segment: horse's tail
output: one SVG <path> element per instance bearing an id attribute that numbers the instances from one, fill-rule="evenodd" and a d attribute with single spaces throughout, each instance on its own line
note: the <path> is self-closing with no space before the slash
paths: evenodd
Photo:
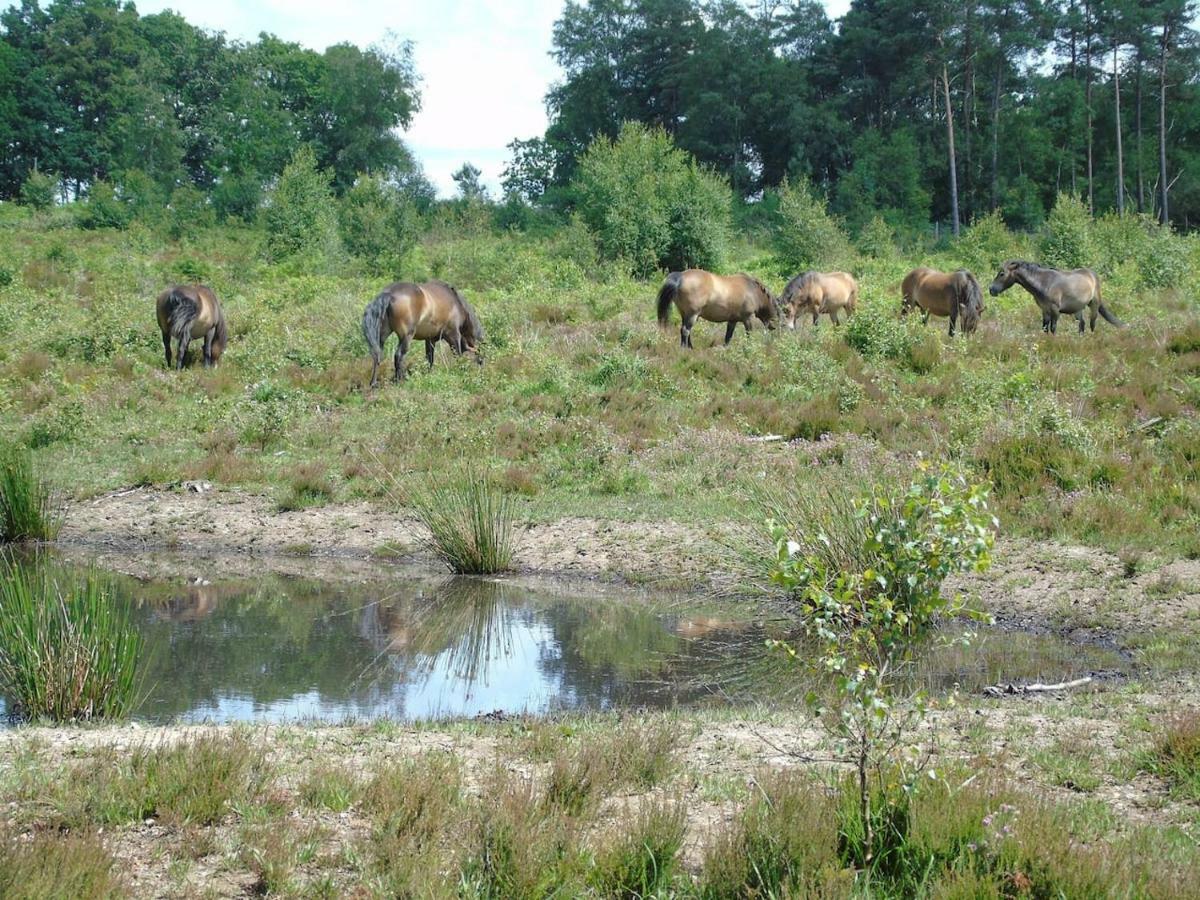
<path id="1" fill-rule="evenodd" d="M 670 320 L 670 308 L 679 293 L 683 277 L 682 272 L 672 272 L 667 277 L 657 296 L 657 314 L 659 325 L 664 327 L 668 325 Z"/>
<path id="2" fill-rule="evenodd" d="M 1096 298 L 1098 305 L 1098 312 L 1106 321 L 1115 326 L 1122 328 L 1125 324 L 1109 311 L 1103 303 L 1100 294 L 1099 280 L 1097 277 L 1096 282 Z"/>
<path id="3" fill-rule="evenodd" d="M 189 332 L 194 321 L 200 315 L 201 307 L 200 303 L 179 286 L 173 286 L 168 292 L 165 302 L 166 319 L 171 337 L 177 340 Z"/>
<path id="4" fill-rule="evenodd" d="M 385 290 L 375 297 L 365 308 L 362 321 L 362 330 L 373 360 L 377 363 L 381 358 L 383 342 L 387 339 L 384 332 L 387 322 L 387 312 L 393 297 L 390 291 Z"/>
<path id="5" fill-rule="evenodd" d="M 966 270 L 960 270 L 960 278 L 956 279 L 956 302 L 959 304 L 962 318 L 962 329 L 964 333 L 972 333 L 978 325 L 983 306 L 981 287 L 973 274 Z"/>

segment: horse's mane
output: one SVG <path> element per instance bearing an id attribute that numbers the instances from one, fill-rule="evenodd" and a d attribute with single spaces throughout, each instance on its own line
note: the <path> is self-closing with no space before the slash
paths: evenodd
<path id="1" fill-rule="evenodd" d="M 792 278 L 785 287 L 780 299 L 785 299 L 802 289 L 807 288 L 817 277 L 819 273 L 814 270 L 809 270 L 798 275 Z"/>

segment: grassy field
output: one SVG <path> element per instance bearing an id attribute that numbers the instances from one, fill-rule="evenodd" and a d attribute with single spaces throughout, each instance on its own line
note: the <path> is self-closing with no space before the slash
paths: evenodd
<path id="1" fill-rule="evenodd" d="M 429 231 L 403 273 L 367 273 L 346 262 L 265 264 L 259 232 L 219 229 L 174 243 L 136 224 L 125 232 L 85 232 L 8 207 L 0 221 L 0 421 L 6 438 L 33 447 L 37 461 L 76 498 L 120 487 L 202 479 L 271 494 L 282 508 L 404 495 L 411 487 L 453 479 L 467 463 L 491 472 L 521 500 L 520 516 L 545 521 L 572 514 L 695 523 L 743 518 L 750 485 L 867 478 L 885 468 L 905 469 L 918 451 L 933 459 L 958 461 L 994 482 L 1002 524 L 1014 534 L 1176 556 L 1200 555 L 1200 422 L 1200 320 L 1189 277 L 1173 290 L 1148 289 L 1136 260 L 1113 251 L 1105 301 L 1129 327 L 1043 337 L 1038 310 L 1020 288 L 988 301 L 982 327 L 971 339 L 948 339 L 938 322 L 899 321 L 898 283 L 915 263 L 972 268 L 986 285 L 1001 259 L 1035 253 L 1025 240 L 987 223 L 937 251 L 854 256 L 843 263 L 859 276 L 864 300 L 850 326 L 743 335 L 723 350 L 719 325 L 699 325 L 696 352 L 680 352 L 676 333 L 654 325 L 655 282 L 632 281 L 598 259 L 586 233 L 570 227 L 545 238 L 499 233 L 463 222 Z M 459 286 L 478 309 L 488 333 L 486 366 L 452 359 L 443 345 L 432 373 L 416 351 L 408 384 L 366 390 L 369 363 L 359 326 L 363 306 L 392 275 L 415 279 L 441 277 Z M 233 338 L 217 371 L 165 372 L 153 310 L 153 295 L 174 279 L 210 282 L 226 305 Z M 746 243 L 727 269 L 754 271 L 778 292 L 784 280 L 776 259 Z M 768 434 L 804 439 L 797 445 L 756 445 L 745 438 Z M 1199 270 L 1194 243 L 1179 239 L 1191 271 Z"/>

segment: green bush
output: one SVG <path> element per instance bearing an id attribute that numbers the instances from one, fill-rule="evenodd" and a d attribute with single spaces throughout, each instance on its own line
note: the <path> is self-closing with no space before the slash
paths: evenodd
<path id="1" fill-rule="evenodd" d="M 59 181 L 56 177 L 34 169 L 22 185 L 20 191 L 20 202 L 24 205 L 40 211 L 50 209 L 55 203 L 58 197 Z"/>
<path id="2" fill-rule="evenodd" d="M 895 237 L 895 232 L 892 226 L 880 215 L 874 215 L 860 232 L 856 244 L 859 251 L 869 257 L 876 259 L 888 259 L 896 254 Z"/>
<path id="3" fill-rule="evenodd" d="M 1175 288 L 1185 286 L 1192 276 L 1192 263 L 1189 242 L 1192 238 L 1183 237 L 1175 233 L 1169 224 L 1165 226 L 1151 223 L 1148 245 L 1143 253 L 1138 255 L 1137 260 L 1140 279 L 1143 286 L 1153 289 Z"/>
<path id="4" fill-rule="evenodd" d="M 18 567 L 6 562 L 0 569 L 0 688 L 19 714 L 30 719 L 47 719 L 55 722 L 124 717 L 135 702 L 143 642 L 125 607 L 117 603 L 105 583 L 96 575 L 61 582 L 44 566 Z"/>
<path id="5" fill-rule="evenodd" d="M 61 527 L 61 519 L 54 507 L 54 496 L 50 485 L 38 475 L 33 464 L 32 455 L 27 449 L 15 448 L 0 448 L 0 542 L 31 541 L 50 541 L 55 539 Z"/>
<path id="6" fill-rule="evenodd" d="M 700 168 L 687 154 L 675 147 L 670 137 L 662 129 L 651 129 L 637 123 L 625 123 L 616 141 L 600 136 L 580 159 L 579 173 L 573 185 L 578 212 L 595 236 L 601 253 L 607 259 L 624 261 L 634 275 L 647 276 L 661 267 L 677 270 L 689 267 L 716 268 L 726 252 L 732 226 L 731 197 L 727 183 L 721 177 Z"/>
<path id="7" fill-rule="evenodd" d="M 786 178 L 779 188 L 779 217 L 774 236 L 775 250 L 787 274 L 792 274 L 815 268 L 831 268 L 843 261 L 849 252 L 849 242 L 839 222 L 828 213 L 824 202 L 805 179 L 790 183 Z"/>
<path id="8" fill-rule="evenodd" d="M 173 240 L 189 237 L 215 224 L 215 212 L 202 192 L 190 185 L 183 185 L 172 191 L 167 209 L 167 232 Z"/>
<path id="9" fill-rule="evenodd" d="M 1061 192 L 1043 227 L 1038 244 L 1039 262 L 1047 266 L 1062 269 L 1096 266 L 1096 256 L 1092 230 L 1092 218 L 1083 202 L 1077 197 Z"/>
<path id="10" fill-rule="evenodd" d="M 974 272 L 992 275 L 1003 262 L 1023 255 L 1020 241 L 1008 228 L 999 211 L 995 211 L 974 220 L 955 243 L 954 250 L 964 266 Z"/>
<path id="11" fill-rule="evenodd" d="M 307 144 L 297 150 L 290 163 L 286 166 L 268 200 L 262 215 L 267 238 L 266 243 L 268 256 L 276 261 L 301 255 L 327 258 L 335 254 L 338 246 L 337 224 L 332 189 L 332 173 L 318 168 L 314 151 Z"/>
<path id="12" fill-rule="evenodd" d="M 98 181 L 91 186 L 86 200 L 79 215 L 79 225 L 86 229 L 116 228 L 122 229 L 128 226 L 132 216 L 132 211 L 127 201 L 119 195 L 113 185 L 106 181 Z"/>
<path id="13" fill-rule="evenodd" d="M 221 221 L 238 220 L 248 223 L 253 223 L 259 215 L 263 199 L 263 188 L 259 178 L 253 175 L 240 175 L 228 173 L 222 175 L 212 189 L 211 194 L 214 210 Z"/>
<path id="14" fill-rule="evenodd" d="M 418 236 L 419 218 L 416 209 L 412 202 L 394 186 L 375 176 L 361 175 L 339 203 L 339 232 L 343 243 L 348 251 L 378 270 L 395 272 L 414 245 Z"/>
<path id="15" fill-rule="evenodd" d="M 867 358 L 904 360 L 908 358 L 913 339 L 904 322 L 900 321 L 893 313 L 881 307 L 860 307 L 857 313 L 849 319 L 844 334 L 845 343 Z"/>

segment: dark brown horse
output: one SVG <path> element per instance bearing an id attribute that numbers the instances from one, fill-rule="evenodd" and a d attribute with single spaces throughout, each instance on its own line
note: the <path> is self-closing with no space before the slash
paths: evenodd
<path id="1" fill-rule="evenodd" d="M 762 282 L 746 274 L 723 276 L 697 269 L 690 269 L 685 271 L 670 273 L 658 294 L 657 301 L 658 322 L 664 327 L 669 324 L 671 304 L 678 306 L 682 318 L 681 347 L 692 348 L 691 332 L 697 318 L 726 323 L 725 345 L 729 344 L 739 323 L 750 333 L 752 318 L 757 317 L 770 329 L 776 328 L 777 313 L 776 302 Z"/>
<path id="2" fill-rule="evenodd" d="M 207 369 L 218 362 L 228 341 L 228 329 L 221 305 L 213 291 L 203 284 L 173 285 L 158 296 L 156 302 L 157 321 L 161 331 L 167 367 L 172 365 L 172 340 L 177 342 L 176 369 L 182 371 L 188 346 L 193 339 L 204 338 L 203 363 Z"/>
<path id="3" fill-rule="evenodd" d="M 960 269 L 948 274 L 928 267 L 919 267 L 908 274 L 902 283 L 902 297 L 901 314 L 905 315 L 913 309 L 918 307 L 922 312 L 922 322 L 927 324 L 930 314 L 949 318 L 949 336 L 954 337 L 957 323 L 961 320 L 963 334 L 971 334 L 976 328 L 983 311 L 982 291 L 978 282 L 968 270 Z"/>
<path id="4" fill-rule="evenodd" d="M 483 363 L 480 345 L 484 338 L 483 328 L 475 312 L 455 288 L 443 282 L 434 280 L 420 284 L 401 282 L 391 284 L 369 303 L 364 312 L 362 327 L 373 361 L 371 387 L 378 384 L 377 375 L 383 347 L 390 335 L 395 332 L 399 339 L 394 358 L 394 381 L 406 378 L 405 357 L 413 340 L 425 340 L 427 365 L 433 366 L 435 345 L 443 339 L 456 354 L 471 352 L 479 365 Z"/>
<path id="5" fill-rule="evenodd" d="M 1028 261 L 1007 261 L 1001 268 L 989 289 L 992 296 L 997 296 L 1014 284 L 1019 284 L 1031 294 L 1043 314 L 1043 332 L 1056 333 L 1058 320 L 1062 313 L 1072 314 L 1077 320 L 1080 334 L 1085 332 L 1083 310 L 1090 310 L 1090 329 L 1094 332 L 1098 315 L 1117 327 L 1124 325 L 1104 305 L 1101 299 L 1099 278 L 1094 271 L 1084 268 L 1065 271 L 1044 267 Z"/>

